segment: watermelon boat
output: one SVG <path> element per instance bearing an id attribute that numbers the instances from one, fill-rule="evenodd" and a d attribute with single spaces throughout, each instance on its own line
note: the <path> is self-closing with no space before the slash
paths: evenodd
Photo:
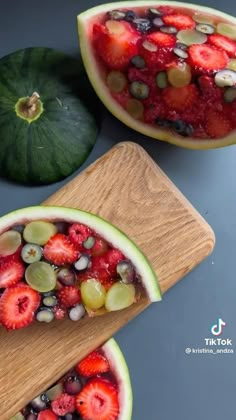
<path id="1" fill-rule="evenodd" d="M 236 18 L 213 9 L 197 5 L 171 1 L 125 1 L 97 6 L 84 12 L 78 16 L 78 28 L 81 53 L 88 76 L 98 96 L 111 113 L 129 127 L 149 137 L 193 149 L 208 149 L 226 146 L 236 143 Z"/>
<path id="2" fill-rule="evenodd" d="M 35 398 L 30 402 L 23 409 L 9 420 L 57 420 L 61 419 L 66 420 L 131 420 L 132 412 L 132 391 L 129 373 L 123 354 L 114 339 L 110 340 L 79 362 L 65 375 L 50 388 Z"/>
<path id="3" fill-rule="evenodd" d="M 138 302 L 141 296 L 147 296 L 151 302 L 158 301 L 162 298 L 156 275 L 146 257 L 133 241 L 113 225 L 96 215 L 76 209 L 52 206 L 35 206 L 14 211 L 0 218 L 0 322 L 8 331 L 26 327 L 34 321 L 48 323 L 68 317 L 73 321 L 79 321 L 82 317 L 100 315 L 113 311 L 118 311 L 126 308 Z"/>

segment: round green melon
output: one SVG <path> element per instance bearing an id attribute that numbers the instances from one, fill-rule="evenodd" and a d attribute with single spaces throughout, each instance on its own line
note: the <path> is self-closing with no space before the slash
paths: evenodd
<path id="1" fill-rule="evenodd" d="M 98 96 L 109 111 L 118 119 L 129 127 L 151 138 L 167 142 L 190 149 L 209 149 L 232 145 L 236 143 L 236 131 L 234 113 L 229 117 L 226 110 L 222 118 L 222 106 L 217 110 L 214 104 L 210 105 L 218 112 L 211 114 L 210 128 L 207 120 L 208 127 L 202 126 L 196 130 L 187 122 L 181 120 L 189 129 L 190 125 L 192 130 L 186 130 L 184 135 L 175 129 L 172 121 L 157 121 L 150 123 L 144 118 L 143 111 L 147 97 L 140 97 L 131 103 L 127 102 L 125 90 L 126 82 L 130 83 L 128 72 L 129 68 L 122 69 L 121 74 L 114 84 L 112 94 L 109 84 L 110 71 L 115 70 L 105 62 L 98 53 L 94 43 L 94 25 L 103 24 L 110 18 L 109 12 L 114 11 L 123 12 L 134 11 L 139 18 L 146 17 L 149 9 L 157 9 L 161 6 L 173 8 L 175 13 L 184 13 L 192 17 L 195 22 L 195 28 L 198 23 L 210 24 L 215 34 L 222 35 L 230 42 L 236 45 L 236 18 L 214 9 L 202 6 L 172 1 L 141 1 L 127 1 L 104 4 L 90 9 L 78 15 L 78 30 L 81 53 L 88 76 L 92 85 Z M 231 107 L 233 101 L 236 97 L 232 91 L 236 86 L 224 83 L 224 93 L 226 101 L 225 107 Z M 236 81 L 236 62 L 231 62 L 233 54 L 228 57 L 227 68 L 232 69 Z M 112 36 L 123 37 L 120 30 L 112 26 Z M 188 46 L 192 43 L 202 43 L 195 40 L 188 39 Z M 116 53 L 114 47 L 112 53 L 120 54 L 118 42 Z M 205 43 L 208 39 L 207 36 L 201 34 L 200 38 L 205 38 Z M 162 89 L 166 88 L 165 84 L 157 87 Z M 176 112 L 175 108 L 170 107 L 170 111 Z M 132 94 L 130 86 L 127 95 Z M 213 70 L 210 74 L 213 78 L 215 73 Z M 119 22 L 118 14 L 114 19 Z M 228 92 L 228 86 L 231 86 L 231 92 Z M 136 91 L 140 96 L 140 92 L 135 86 Z M 214 121 L 218 129 L 214 129 Z M 124 98 L 119 101 L 118 96 Z M 195 115 L 199 111 L 194 109 Z M 111 27 L 107 27 L 109 33 Z M 221 45 L 224 51 L 225 45 Z M 141 95 L 147 94 L 142 91 Z M 155 105 L 149 104 L 150 108 Z M 191 115 L 187 117 L 191 120 Z M 167 128 L 166 122 L 169 124 Z"/>
<path id="2" fill-rule="evenodd" d="M 57 221 L 64 221 L 70 223 L 81 223 L 86 225 L 92 229 L 100 235 L 107 241 L 120 250 L 131 261 L 140 277 L 147 296 L 151 302 L 153 302 L 161 300 L 161 293 L 157 277 L 150 263 L 147 258 L 135 243 L 116 227 L 102 218 L 94 214 L 77 209 L 54 206 L 33 206 L 16 210 L 5 215 L 0 218 L 0 234 L 15 226 L 30 222 L 35 220 L 56 222 Z"/>
<path id="3" fill-rule="evenodd" d="M 82 72 L 81 65 L 79 61 L 62 53 L 49 48 L 28 48 L 13 53 L 0 59 L 0 174 L 14 181 L 31 184 L 47 184 L 61 180 L 79 168 L 88 156 L 95 143 L 97 134 L 97 127 L 95 119 L 81 98 L 80 80 Z"/>

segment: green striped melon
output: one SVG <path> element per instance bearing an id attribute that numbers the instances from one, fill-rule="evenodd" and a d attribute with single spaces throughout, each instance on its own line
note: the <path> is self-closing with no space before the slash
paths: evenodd
<path id="1" fill-rule="evenodd" d="M 81 53 L 88 76 L 92 85 L 98 96 L 109 111 L 118 119 L 129 127 L 151 138 L 167 142 L 190 149 L 208 149 L 232 145 L 236 142 L 235 106 L 236 90 L 236 63 L 235 59 L 236 37 L 236 18 L 214 9 L 203 6 L 174 1 L 137 0 L 102 4 L 85 11 L 78 16 L 78 32 Z M 189 16 L 193 22 L 193 27 L 190 34 L 183 33 L 178 27 L 171 28 L 169 33 L 179 41 L 186 44 L 187 51 L 190 44 L 208 45 L 209 35 L 198 31 L 212 30 L 214 34 L 224 36 L 224 42 L 216 47 L 223 52 L 217 52 L 218 56 L 224 54 L 226 70 L 233 70 L 229 75 L 233 80 L 220 80 L 221 86 L 217 85 L 225 99 L 211 99 L 207 109 L 208 103 L 198 85 L 198 77 L 209 74 L 215 84 L 214 77 L 218 70 L 213 69 L 204 73 L 200 67 L 196 69 L 191 63 L 190 56 L 176 57 L 160 70 L 152 67 L 152 61 L 144 62 L 149 52 L 158 55 L 159 49 L 158 40 L 154 45 L 148 37 L 153 31 L 162 32 L 159 26 L 154 26 L 153 22 L 155 17 L 163 19 L 170 13 L 180 13 Z M 180 68 L 182 62 L 187 63 L 191 66 L 191 77 L 188 82 L 189 74 L 185 76 L 185 86 L 190 82 L 197 90 L 196 96 L 201 95 L 201 111 L 195 99 L 188 108 L 188 101 L 189 95 L 183 96 L 183 88 L 178 80 L 180 69 L 174 81 L 168 72 L 169 66 L 176 65 L 176 59 Z M 128 43 L 132 44 L 132 35 L 134 40 L 132 47 L 140 57 L 137 65 L 132 62 L 133 55 L 127 65 L 121 68 L 117 64 L 120 59 L 123 46 L 121 41 L 125 36 L 125 31 L 129 31 Z M 112 60 L 108 63 L 109 58 L 106 45 L 106 56 L 102 44 L 106 36 L 98 44 L 99 34 L 99 25 L 103 27 L 104 33 L 111 35 L 112 43 L 111 56 L 117 58 L 116 66 L 112 67 Z M 131 15 L 127 17 L 119 17 L 129 11 L 134 12 L 137 19 L 150 18 L 152 27 L 148 31 L 138 29 Z M 157 81 L 161 72 L 168 73 L 167 84 L 160 86 L 163 80 Z M 136 91 L 134 96 L 131 84 L 134 80 L 142 83 L 143 92 L 139 91 L 140 85 L 135 87 Z M 158 13 L 159 8 L 169 8 L 169 10 L 150 16 L 150 8 Z M 166 101 L 168 89 L 175 97 L 175 102 Z M 153 93 L 155 80 L 158 85 L 159 93 Z M 182 99 L 183 109 L 176 108 L 174 103 L 180 104 Z M 140 66 L 138 75 L 134 75 L 135 67 Z M 143 74 L 148 70 L 151 80 Z M 116 11 L 116 15 L 110 15 L 111 11 Z M 118 42 L 113 42 L 116 35 Z M 216 48 L 212 45 L 211 52 Z M 118 70 L 118 76 L 113 73 Z M 147 85 L 143 89 L 143 83 Z"/>
<path id="2" fill-rule="evenodd" d="M 96 121 L 81 99 L 81 83 L 82 69 L 79 61 L 53 49 L 40 47 L 20 50 L 0 59 L 0 174 L 14 181 L 33 184 L 47 184 L 61 180 L 77 169 L 85 160 L 92 149 L 96 140 L 97 130 Z"/>
<path id="3" fill-rule="evenodd" d="M 98 349 L 105 357 L 109 363 L 110 371 L 109 371 L 112 375 L 118 388 L 118 395 L 119 413 L 115 420 L 131 420 L 132 417 L 133 399 L 132 387 L 130 379 L 129 370 L 125 359 L 123 354 L 116 341 L 112 338 L 103 345 Z M 23 410 L 15 415 L 9 420 L 25 420 L 24 410 Z M 53 391 L 49 389 L 49 397 Z M 51 412 L 51 408 L 49 404 L 49 409 Z M 98 419 L 101 417 L 95 417 Z M 80 418 L 83 420 L 83 417 Z M 47 394 L 47 390 L 45 393 Z"/>

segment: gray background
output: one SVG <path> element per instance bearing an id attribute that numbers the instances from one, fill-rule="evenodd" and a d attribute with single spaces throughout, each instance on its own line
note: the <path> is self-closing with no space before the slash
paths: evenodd
<path id="1" fill-rule="evenodd" d="M 162 303 L 153 305 L 116 335 L 128 362 L 134 391 L 134 403 L 133 420 L 219 420 L 223 418 L 229 420 L 236 418 L 236 376 L 235 372 L 236 352 L 236 334 L 235 330 L 236 310 L 236 197 L 235 193 L 236 167 L 236 146 L 210 151 L 189 151 L 151 140 L 129 129 L 115 119 L 102 106 L 102 126 L 96 146 L 81 170 L 112 147 L 117 142 L 123 140 L 135 141 L 142 145 L 212 226 L 216 235 L 216 246 L 213 254 L 177 285 L 166 294 Z M 25 0 L 17 1 L 1 0 L 0 27 L 0 55 L 2 56 L 17 49 L 32 46 L 45 46 L 54 47 L 77 56 L 78 50 L 76 15 L 86 9 L 100 3 L 96 0 Z M 50 186 L 38 187 L 27 187 L 16 185 L 0 179 L 0 215 L 16 208 L 39 203 L 70 179 Z M 184 351 L 186 347 L 204 347 L 204 338 L 210 337 L 210 326 L 221 316 L 227 324 L 222 336 L 233 339 L 235 354 L 215 355 L 201 354 L 186 355 Z M 232 14 L 235 9 L 230 1 L 208 0 L 207 5 Z"/>

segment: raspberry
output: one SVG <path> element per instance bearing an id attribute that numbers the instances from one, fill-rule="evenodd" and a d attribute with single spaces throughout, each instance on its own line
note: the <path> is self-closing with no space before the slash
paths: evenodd
<path id="1" fill-rule="evenodd" d="M 51 403 L 51 406 L 54 413 L 59 416 L 63 416 L 69 413 L 73 413 L 75 410 L 75 396 L 69 395 L 65 393 L 63 393 L 56 399 Z"/>
<path id="2" fill-rule="evenodd" d="M 66 311 L 60 307 L 56 306 L 54 309 L 55 312 L 54 313 L 55 319 L 60 320 L 64 318 L 66 314 Z"/>
<path id="3" fill-rule="evenodd" d="M 79 247 L 79 251 L 80 249 L 81 251 L 83 242 L 90 236 L 92 236 L 92 232 L 87 226 L 80 223 L 73 223 L 69 228 L 69 238 L 72 243 Z"/>
<path id="4" fill-rule="evenodd" d="M 111 92 L 112 97 L 124 108 L 125 108 L 127 103 L 130 98 L 131 100 L 131 96 L 128 88 L 126 88 L 121 92 L 119 93 Z"/>
<path id="5" fill-rule="evenodd" d="M 154 123 L 156 119 L 160 114 L 161 110 L 161 103 L 153 102 L 148 106 L 147 106 L 145 110 L 144 111 L 144 122 L 150 124 Z"/>
<path id="6" fill-rule="evenodd" d="M 198 126 L 198 127 L 194 129 L 193 136 L 195 138 L 204 139 L 209 137 L 205 130 L 202 126 Z"/>
<path id="7" fill-rule="evenodd" d="M 150 73 L 150 70 L 146 69 L 140 70 L 133 67 L 131 67 L 128 72 L 128 80 L 129 78 L 130 82 L 137 81 L 141 81 L 146 84 L 152 89 L 155 89 L 157 92 L 157 88 L 154 75 Z"/>
<path id="8" fill-rule="evenodd" d="M 114 249 L 109 250 L 104 257 L 104 258 L 108 265 L 108 270 L 112 276 L 116 274 L 116 267 L 119 262 L 124 259 L 125 259 L 125 256 L 119 250 L 114 248 Z"/>
<path id="9" fill-rule="evenodd" d="M 149 69 L 153 71 L 161 71 L 165 70 L 166 66 L 175 59 L 175 57 L 171 49 L 163 47 L 164 48 L 158 48 L 157 46 L 157 51 L 150 51 L 143 46 L 143 44 L 141 44 L 139 51 L 139 53 L 144 59 Z"/>

